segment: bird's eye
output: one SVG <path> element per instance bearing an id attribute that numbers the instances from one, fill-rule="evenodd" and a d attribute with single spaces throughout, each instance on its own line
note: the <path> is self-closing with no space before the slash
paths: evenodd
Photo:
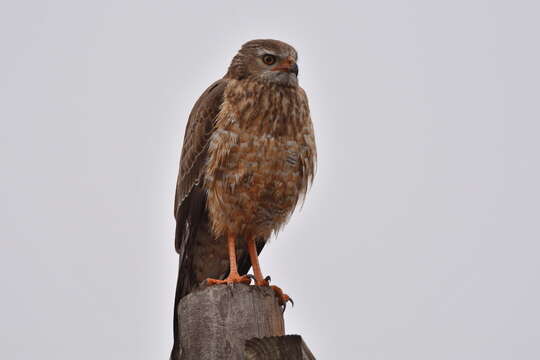
<path id="1" fill-rule="evenodd" d="M 264 54 L 262 58 L 263 62 L 267 65 L 273 65 L 276 61 L 276 57 L 274 55 L 268 54 Z"/>

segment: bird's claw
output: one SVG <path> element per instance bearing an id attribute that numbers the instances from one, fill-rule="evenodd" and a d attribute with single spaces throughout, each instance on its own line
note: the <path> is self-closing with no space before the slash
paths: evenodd
<path id="1" fill-rule="evenodd" d="M 279 305 L 282 306 L 282 311 L 284 312 L 289 301 L 291 302 L 292 306 L 294 306 L 294 302 L 292 298 L 283 292 L 282 289 L 274 285 L 273 285 L 271 286 L 270 286 L 275 293 L 278 298 Z"/>
<path id="2" fill-rule="evenodd" d="M 284 312 L 286 308 L 288 302 L 291 302 L 292 306 L 294 306 L 294 302 L 292 298 L 283 292 L 282 289 L 277 286 L 273 285 L 270 285 L 271 277 L 267 275 L 264 279 L 257 281 L 255 278 L 255 285 L 260 286 L 267 286 L 271 287 L 278 299 L 279 304 L 282 308 L 283 313 Z M 251 278 L 253 278 L 253 276 L 251 275 L 247 275 Z"/>
<path id="3" fill-rule="evenodd" d="M 280 301 L 280 305 L 282 308 L 282 313 L 284 313 L 286 309 L 287 305 L 287 302 L 290 302 L 292 306 L 293 307 L 294 307 L 294 303 L 293 299 L 285 294 L 285 295 L 287 298 L 286 300 L 282 300 Z"/>

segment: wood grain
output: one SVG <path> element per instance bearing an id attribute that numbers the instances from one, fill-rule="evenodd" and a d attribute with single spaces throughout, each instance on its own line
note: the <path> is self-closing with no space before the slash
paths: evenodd
<path id="1" fill-rule="evenodd" d="M 232 285 L 216 285 L 200 289 L 182 298 L 178 307 L 180 344 L 179 349 L 179 358 L 183 360 L 204 360 L 227 359 L 239 360 L 244 359 L 245 342 L 249 339 L 284 335 L 284 324 L 282 310 L 272 289 L 266 287 L 250 286 L 243 284 L 236 284 Z"/>
<path id="2" fill-rule="evenodd" d="M 245 346 L 245 360 L 315 360 L 315 358 L 302 339 L 300 335 L 285 335 L 287 336 L 282 336 L 259 338 L 254 338 L 246 341 Z"/>

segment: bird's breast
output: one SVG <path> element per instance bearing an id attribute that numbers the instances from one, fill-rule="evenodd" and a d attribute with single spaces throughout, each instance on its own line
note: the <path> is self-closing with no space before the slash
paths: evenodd
<path id="1" fill-rule="evenodd" d="M 286 137 L 276 137 L 269 135 L 259 135 L 243 131 L 235 125 L 229 128 L 216 130 L 211 139 L 205 182 L 207 188 L 210 217 L 216 231 L 222 235 L 228 232 L 241 233 L 254 233 L 259 236 L 266 236 L 286 221 L 296 204 L 303 185 L 302 171 L 300 161 L 303 145 L 294 139 Z"/>
<path id="2" fill-rule="evenodd" d="M 232 81 L 225 90 L 224 101 L 215 123 L 215 127 L 210 139 L 204 181 L 207 192 L 207 203 L 212 230 L 216 237 L 229 234 L 262 237 L 266 238 L 284 224 L 294 209 L 299 198 L 306 191 L 308 183 L 312 176 L 315 153 L 313 133 L 305 92 L 298 88 L 267 87 L 256 82 L 245 83 Z"/>

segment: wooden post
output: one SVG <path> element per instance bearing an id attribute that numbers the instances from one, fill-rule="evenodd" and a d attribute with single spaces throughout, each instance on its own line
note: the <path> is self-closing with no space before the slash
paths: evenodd
<path id="1" fill-rule="evenodd" d="M 286 340 L 282 341 L 269 339 L 290 338 L 284 336 L 284 324 L 282 310 L 272 289 L 268 287 L 251 286 L 243 284 L 233 285 L 215 285 L 197 290 L 181 299 L 178 307 L 180 348 L 179 358 L 183 360 L 213 360 L 230 359 L 234 360 L 255 359 L 267 359 L 266 355 L 270 349 L 276 346 L 290 348 L 302 355 L 302 351 L 298 352 L 298 341 Z M 283 357 L 283 359 L 315 359 L 312 357 Z M 262 343 L 252 338 L 264 338 Z M 249 345 L 245 340 L 250 340 Z"/>
<path id="2" fill-rule="evenodd" d="M 302 339 L 300 335 L 287 335 L 285 336 L 258 338 L 254 338 L 246 341 L 245 346 L 244 360 L 288 360 L 292 359 L 299 360 L 315 360 L 315 358 Z"/>

